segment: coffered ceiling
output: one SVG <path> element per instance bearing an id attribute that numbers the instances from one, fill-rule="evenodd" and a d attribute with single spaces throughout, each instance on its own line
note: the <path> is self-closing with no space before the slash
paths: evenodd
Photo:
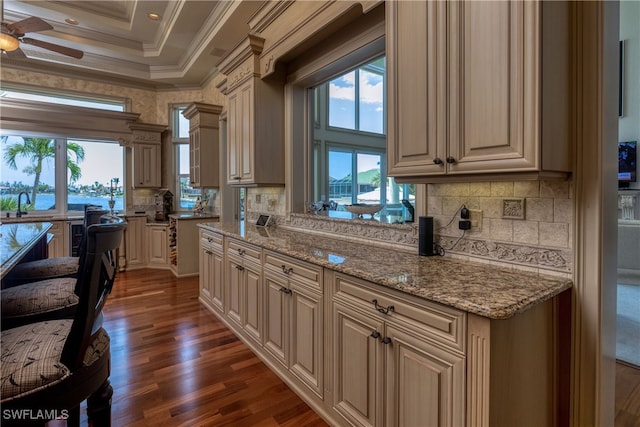
<path id="1" fill-rule="evenodd" d="M 263 2 L 258 1 L 199 0 L 21 0 L 3 0 L 3 22 L 13 23 L 32 16 L 41 18 L 53 26 L 52 30 L 28 33 L 27 37 L 84 51 L 82 59 L 76 59 L 23 42 L 20 47 L 28 58 L 17 59 L 2 55 L 2 65 L 49 72 L 64 73 L 70 76 L 86 75 L 160 87 L 193 87 L 201 85 L 216 72 L 216 66 L 222 56 L 245 36 L 249 30 L 248 21 Z M 151 12 L 160 16 L 160 20 L 152 20 L 148 16 Z M 75 26 L 69 20 L 78 21 Z"/>

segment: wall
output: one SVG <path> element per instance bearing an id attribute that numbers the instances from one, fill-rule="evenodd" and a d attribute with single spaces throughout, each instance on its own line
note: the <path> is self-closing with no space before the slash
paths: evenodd
<path id="1" fill-rule="evenodd" d="M 512 265 L 519 269 L 570 276 L 573 269 L 572 239 L 573 221 L 573 187 L 570 181 L 509 181 L 505 182 L 486 182 L 435 184 L 428 184 L 428 215 L 434 217 L 434 230 L 440 244 L 447 252 L 459 257 L 466 257 L 487 262 Z M 467 231 L 464 238 L 456 242 L 463 232 L 458 228 L 459 214 L 455 214 L 463 204 L 469 209 L 478 209 L 482 211 L 482 227 L 480 231 Z M 524 198 L 525 216 L 524 220 L 503 218 L 502 198 Z"/>
<path id="2" fill-rule="evenodd" d="M 619 141 L 640 141 L 640 27 L 640 2 L 636 1 L 620 1 L 620 40 L 625 40 L 625 57 L 624 72 L 623 101 L 624 111 L 623 116 L 619 120 Z M 640 181 L 630 184 L 630 188 L 635 188 L 640 189 Z M 638 174 L 640 177 L 640 169 Z"/>

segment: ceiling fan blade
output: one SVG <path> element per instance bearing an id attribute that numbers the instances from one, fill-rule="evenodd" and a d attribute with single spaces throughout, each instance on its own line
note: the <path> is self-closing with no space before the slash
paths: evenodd
<path id="1" fill-rule="evenodd" d="M 22 37 L 22 42 L 33 45 L 62 54 L 68 56 L 78 59 L 82 58 L 84 54 L 83 52 L 79 50 L 58 45 L 30 38 Z"/>
<path id="2" fill-rule="evenodd" d="M 8 28 L 18 34 L 25 34 L 31 32 L 35 32 L 49 30 L 54 29 L 51 25 L 40 18 L 34 17 L 30 17 L 23 20 L 13 23 L 7 24 L 7 28 Z"/>
<path id="3" fill-rule="evenodd" d="M 8 51 L 4 52 L 8 58 L 15 59 L 20 59 L 27 58 L 23 51 L 19 48 L 16 49 L 12 51 Z"/>

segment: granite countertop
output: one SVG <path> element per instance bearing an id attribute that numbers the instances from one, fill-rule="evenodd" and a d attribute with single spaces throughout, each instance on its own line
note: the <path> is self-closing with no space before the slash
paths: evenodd
<path id="1" fill-rule="evenodd" d="M 37 242 L 45 236 L 47 232 L 53 225 L 48 222 L 25 223 L 10 224 L 4 224 L 0 225 L 0 277 L 2 277 L 16 265 L 34 246 Z"/>
<path id="2" fill-rule="evenodd" d="M 573 286 L 570 279 L 501 268 L 482 263 L 458 260 L 447 257 L 424 257 L 413 254 L 305 232 L 275 227 L 264 228 L 242 223 L 221 223 L 209 222 L 198 226 L 229 236 L 235 237 L 268 249 L 363 279 L 419 297 L 492 319 L 506 319 L 524 311 L 561 293 Z"/>

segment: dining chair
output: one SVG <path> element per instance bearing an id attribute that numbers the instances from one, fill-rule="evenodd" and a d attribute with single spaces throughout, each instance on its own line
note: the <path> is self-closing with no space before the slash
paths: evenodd
<path id="1" fill-rule="evenodd" d="M 47 273 L 45 279 L 36 279 L 40 261 L 59 260 L 55 258 L 18 264 L 15 268 L 20 267 L 24 264 L 35 264 L 32 273 L 25 267 L 25 274 L 18 274 L 25 279 L 29 274 L 33 275 L 34 280 L 23 284 L 6 288 L 0 291 L 0 328 L 3 330 L 26 324 L 45 320 L 65 318 L 71 318 L 75 312 L 79 297 L 77 274 L 80 266 L 84 261 L 87 234 L 85 230 L 79 250 L 79 257 L 64 257 L 68 258 L 74 258 L 75 270 L 71 275 L 64 274 L 60 277 L 49 277 Z M 107 210 L 99 209 L 88 209 L 85 214 L 85 227 L 98 223 L 103 215 L 107 214 Z"/>
<path id="2" fill-rule="evenodd" d="M 113 287 L 117 269 L 117 259 L 116 252 L 127 224 L 120 218 L 108 215 L 102 218 L 101 223 L 87 227 L 86 258 L 77 278 L 80 284 L 79 302 L 73 319 L 48 320 L 1 331 L 1 387 L 2 425 L 45 425 L 48 421 L 58 418 L 67 419 L 67 425 L 79 425 L 81 401 L 87 400 L 87 412 L 90 425 L 96 427 L 109 426 L 111 419 L 111 397 L 114 392 L 109 380 L 110 370 L 110 337 L 102 325 L 102 311 L 108 295 Z"/>

